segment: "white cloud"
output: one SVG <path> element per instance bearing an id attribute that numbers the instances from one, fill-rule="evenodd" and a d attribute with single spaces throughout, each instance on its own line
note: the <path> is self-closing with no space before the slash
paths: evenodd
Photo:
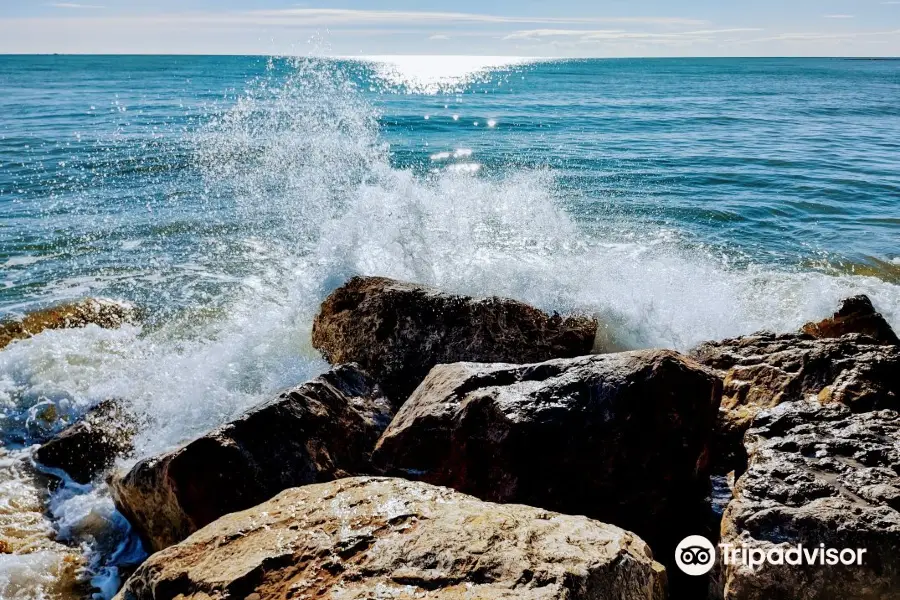
<path id="1" fill-rule="evenodd" d="M 53 3 L 49 5 L 56 8 L 71 9 L 101 9 L 105 7 L 98 5 L 93 5 L 74 3 Z"/>
<path id="2" fill-rule="evenodd" d="M 835 33 L 805 32 L 791 33 L 783 33 L 775 36 L 748 40 L 747 43 L 764 43 L 780 41 L 805 42 L 851 40 L 866 40 L 870 38 L 879 38 L 900 36 L 900 30 L 891 30 L 887 31 L 870 31 Z"/>
<path id="3" fill-rule="evenodd" d="M 828 15 L 824 15 L 824 18 L 833 19 L 852 19 L 856 17 L 854 15 L 844 14 L 830 14 Z"/>
<path id="4" fill-rule="evenodd" d="M 450 36 L 443 34 L 436 34 L 428 37 L 429 40 L 437 41 L 439 40 L 443 41 L 444 40 L 451 40 Z"/>
<path id="5" fill-rule="evenodd" d="M 703 25 L 708 21 L 691 18 L 669 17 L 526 17 L 454 12 L 373 10 L 345 9 L 296 8 L 273 10 L 258 10 L 235 13 L 229 18 L 270 19 L 285 22 L 301 22 L 311 24 L 366 24 L 386 22 L 394 24 L 401 23 L 426 23 L 437 22 L 454 23 L 515 24 L 544 23 L 569 24 L 610 23 L 622 23 L 668 25 Z"/>
<path id="6" fill-rule="evenodd" d="M 681 32 L 660 32 L 616 30 L 587 30 L 565 29 L 539 29 L 518 31 L 505 36 L 503 40 L 533 40 L 547 38 L 576 38 L 584 42 L 595 40 L 665 40 L 682 41 L 706 39 L 711 39 L 722 34 L 727 34 L 763 31 L 758 28 L 732 28 L 726 29 L 701 30 Z"/>

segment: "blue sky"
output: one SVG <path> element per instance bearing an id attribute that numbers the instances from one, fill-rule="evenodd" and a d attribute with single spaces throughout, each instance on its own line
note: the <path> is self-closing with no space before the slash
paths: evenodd
<path id="1" fill-rule="evenodd" d="M 77 2 L 45 2 L 26 0 L 0 0 L 0 53 L 160 53 L 380 55 L 387 54 L 455 54 L 511 56 L 900 56 L 900 0 L 757 0 L 753 2 L 728 2 L 720 0 L 613 0 L 495 1 L 457 0 L 451 3 L 428 0 L 323 1 L 312 3 L 236 0 L 81 0 Z"/>

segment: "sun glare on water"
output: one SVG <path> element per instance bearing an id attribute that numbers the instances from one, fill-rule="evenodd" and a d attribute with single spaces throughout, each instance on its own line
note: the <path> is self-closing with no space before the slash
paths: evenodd
<path id="1" fill-rule="evenodd" d="M 456 89 L 489 72 L 536 61 L 532 58 L 501 56 L 414 55 L 343 57 L 345 58 L 374 64 L 379 77 L 390 85 L 403 88 L 412 93 L 436 94 Z"/>

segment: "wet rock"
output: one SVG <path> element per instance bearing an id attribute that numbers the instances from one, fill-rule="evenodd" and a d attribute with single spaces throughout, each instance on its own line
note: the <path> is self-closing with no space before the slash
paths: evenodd
<path id="1" fill-rule="evenodd" d="M 58 306 L 31 313 L 20 320 L 0 322 L 0 350 L 16 340 L 26 339 L 47 330 L 78 328 L 93 324 L 106 328 L 116 328 L 128 323 L 136 323 L 138 319 L 138 310 L 131 304 L 111 300 L 90 298 L 77 302 Z"/>
<path id="2" fill-rule="evenodd" d="M 581 517 L 565 516 L 526 506 L 489 504 L 447 489 L 398 479 L 356 478 L 288 490 L 258 507 L 220 519 L 179 544 L 151 557 L 126 583 L 117 600 L 169 600 L 324 598 L 339 600 L 388 599 L 497 600 L 658 600 L 665 597 L 665 570 L 652 559 L 648 546 L 630 532 Z"/>
<path id="3" fill-rule="evenodd" d="M 313 344 L 331 364 L 355 362 L 379 381 L 387 394 L 398 405 L 403 403 L 434 365 L 464 361 L 481 362 L 529 363 L 553 359 L 591 354 L 599 324 L 590 318 L 552 316 L 520 302 L 501 298 L 473 298 L 449 294 L 424 286 L 375 277 L 356 277 L 330 295 L 323 304 L 313 326 Z"/>
<path id="4" fill-rule="evenodd" d="M 808 323 L 802 328 L 802 332 L 815 338 L 839 338 L 847 334 L 860 334 L 870 338 L 880 344 L 899 345 L 900 340 L 882 315 L 876 311 L 870 299 L 865 294 L 843 300 L 840 310 L 830 318 L 817 323 Z"/>
<path id="5" fill-rule="evenodd" d="M 132 440 L 138 429 L 138 418 L 129 412 L 120 401 L 108 400 L 99 404 L 88 412 L 82 420 L 67 428 L 45 443 L 35 453 L 36 460 L 44 466 L 63 470 L 76 482 L 86 484 L 105 472 L 112 466 L 117 458 L 129 455 L 134 450 Z"/>
<path id="6" fill-rule="evenodd" d="M 675 538 L 693 529 L 705 513 L 709 482 L 706 464 L 707 446 L 719 404 L 721 387 L 715 375 L 687 358 L 671 351 L 644 351 L 556 360 L 532 365 L 462 363 L 436 366 L 399 412 L 379 442 L 373 461 L 385 474 L 403 476 L 453 488 L 489 501 L 522 503 L 570 514 L 583 514 L 637 532 L 662 554 Z"/>
<path id="7" fill-rule="evenodd" d="M 823 600 L 828 599 L 869 600 L 897 598 L 900 587 L 900 417 L 894 410 L 854 414 L 846 406 L 798 402 L 760 413 L 746 439 L 750 465 L 735 485 L 735 497 L 726 510 L 722 526 L 722 544 L 766 551 L 777 547 L 788 548 L 802 544 L 805 548 L 866 549 L 861 565 L 762 565 L 753 570 L 746 566 L 724 565 L 725 600 Z"/>
<path id="8" fill-rule="evenodd" d="M 225 514 L 245 509 L 267 500 L 284 489 L 370 472 L 370 452 L 391 418 L 390 407 L 373 380 L 354 365 L 343 365 L 312 381 L 283 393 L 273 400 L 256 407 L 237 419 L 169 453 L 142 461 L 124 476 L 114 475 L 109 483 L 115 504 L 143 536 L 149 549 L 156 551 L 182 540 L 195 531 Z"/>
<path id="9" fill-rule="evenodd" d="M 760 410 L 815 397 L 822 403 L 839 403 L 847 405 L 855 412 L 900 408 L 900 347 L 875 344 L 870 338 L 858 335 L 849 335 L 836 339 L 814 339 L 802 334 L 779 335 L 762 333 L 741 338 L 703 344 L 691 353 L 698 361 L 717 370 L 724 381 L 723 396 L 713 453 L 714 467 L 717 472 L 726 473 L 734 469 L 742 471 L 747 460 L 741 439 Z"/>

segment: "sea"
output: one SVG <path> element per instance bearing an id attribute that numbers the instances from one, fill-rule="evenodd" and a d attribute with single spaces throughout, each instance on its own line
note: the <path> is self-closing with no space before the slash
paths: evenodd
<path id="1" fill-rule="evenodd" d="M 0 536 L 9 546 L 0 556 L 0 597 L 5 599 L 111 598 L 144 553 L 127 522 L 115 511 L 104 483 L 82 486 L 33 464 L 32 449 L 103 399 L 119 398 L 145 419 L 133 457 L 119 461 L 119 469 L 176 446 L 224 422 L 283 388 L 302 382 L 328 369 L 309 341 L 312 320 L 323 298 L 353 275 L 380 275 L 433 285 L 455 293 L 510 296 L 548 310 L 598 316 L 607 342 L 622 349 L 661 347 L 687 350 L 698 343 L 765 330 L 788 332 L 833 312 L 842 298 L 864 292 L 896 329 L 900 322 L 900 61 L 832 59 L 693 59 L 565 60 L 461 56 L 303 57 L 101 56 L 0 56 L 0 318 L 16 318 L 33 309 L 90 296 L 133 302 L 145 315 L 140 325 L 47 332 L 0 350 Z"/>

